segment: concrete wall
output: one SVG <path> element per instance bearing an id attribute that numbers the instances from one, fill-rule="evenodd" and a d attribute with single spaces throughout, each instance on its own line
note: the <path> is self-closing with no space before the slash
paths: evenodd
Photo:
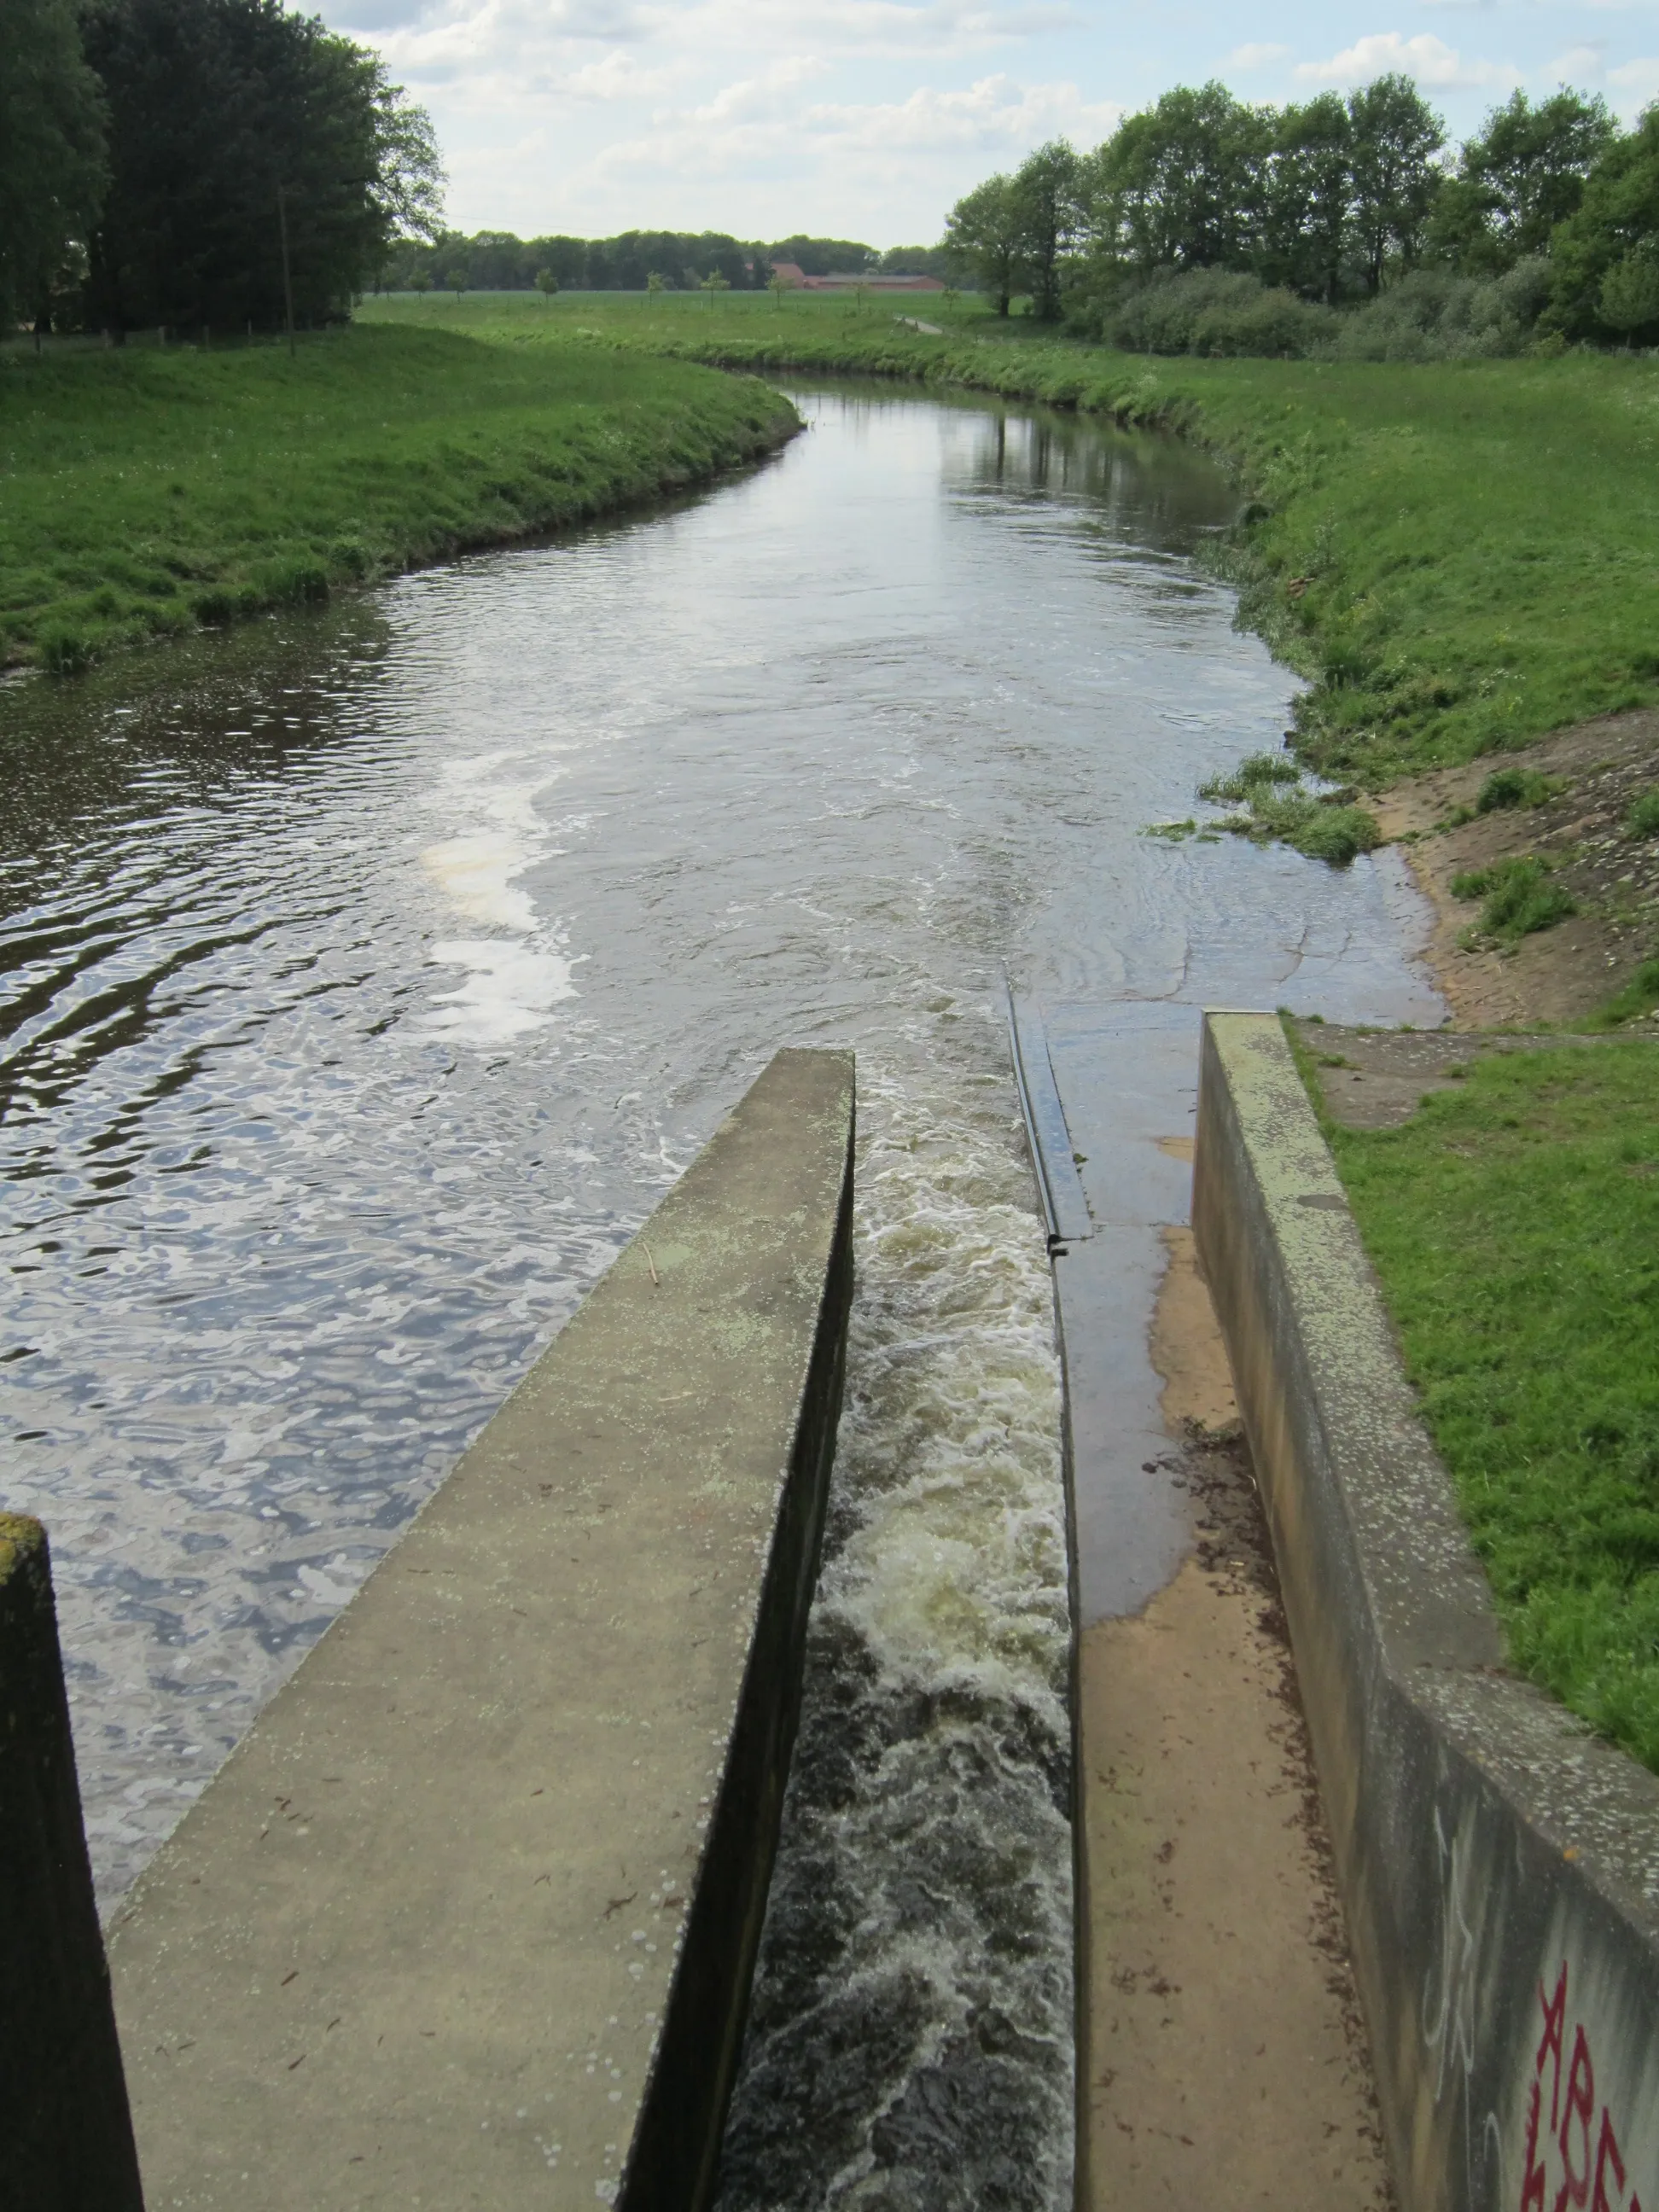
<path id="1" fill-rule="evenodd" d="M 112 1933 L 110 1954 L 150 2207 L 298 2212 L 359 2207 L 690 2212 L 707 2201 L 742 2028 L 797 1714 L 804 1628 L 817 1567 L 849 1307 L 854 1084 L 851 1055 L 780 1054 L 246 1739 L 142 1881 Z"/>
<path id="2" fill-rule="evenodd" d="M 1405 2211 L 1659 2212 L 1659 1782 L 1504 1669 L 1500 1632 L 1444 1472 L 1423 1430 L 1358 1235 L 1279 1024 L 1269 1016 L 1213 1014 L 1206 1020 L 1193 1204 L 1200 1251 L 1225 1334 L 1271 1528 L 1376 2061 L 1383 2120 Z"/>
<path id="3" fill-rule="evenodd" d="M 6 2117 L 0 2147 L 0 2202 L 36 2212 L 140 2212 L 138 2172 L 83 1831 L 45 1531 L 32 1518 L 0 1514 L 0 2072 Z"/>

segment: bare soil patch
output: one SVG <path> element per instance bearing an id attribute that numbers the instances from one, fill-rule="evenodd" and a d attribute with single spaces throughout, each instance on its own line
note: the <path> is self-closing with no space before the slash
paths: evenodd
<path id="1" fill-rule="evenodd" d="M 1558 1031 L 1385 1030 L 1297 1020 L 1291 1024 L 1314 1064 L 1314 1073 L 1325 1109 L 1337 1122 L 1358 1129 L 1392 1128 L 1405 1123 L 1429 1093 L 1454 1088 L 1478 1060 L 1497 1054 L 1603 1046 L 1620 1041 L 1621 1031 L 1584 1035 Z"/>
<path id="2" fill-rule="evenodd" d="M 1412 779 L 1384 793 L 1374 806 L 1386 836 L 1400 842 L 1437 915 L 1427 957 L 1460 1028 L 1581 1022 L 1626 983 L 1638 962 L 1659 951 L 1659 838 L 1631 839 L 1623 818 L 1633 800 L 1659 783 L 1659 712 L 1641 711 L 1589 721 L 1524 748 Z M 1449 888 L 1455 875 L 1484 869 L 1504 857 L 1531 854 L 1542 858 L 1577 905 L 1578 914 L 1507 947 L 1462 939 L 1478 921 L 1479 902 L 1456 899 Z M 1456 823 L 1458 810 L 1474 808 L 1482 786 L 1495 769 L 1525 769 L 1565 781 L 1565 790 L 1539 805 L 1502 808 Z"/>
<path id="3" fill-rule="evenodd" d="M 1137 1618 L 1099 1623 L 1084 1634 L 1079 1664 L 1091 2006 L 1087 2202 L 1094 2209 L 1204 2204 L 1227 2212 L 1378 2212 L 1392 2203 L 1366 2045 L 1268 1536 L 1237 1419 L 1225 1351 L 1187 1230 L 1175 1231 L 1151 1340 L 1173 1449 L 1154 1474 L 1183 1486 L 1194 1503 L 1196 1547 L 1173 1581 Z"/>

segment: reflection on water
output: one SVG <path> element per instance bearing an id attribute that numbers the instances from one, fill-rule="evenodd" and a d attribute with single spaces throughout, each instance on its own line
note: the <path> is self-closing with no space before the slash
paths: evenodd
<path id="1" fill-rule="evenodd" d="M 852 1043 L 860 1055 L 860 1276 L 845 1427 L 798 1773 L 724 2185 L 727 2205 L 1060 2203 L 1068 2118 L 1064 1569 L 1048 1295 L 999 1026 L 1000 973 L 1066 993 L 1313 1004 L 1353 1017 L 1431 1017 L 1401 956 L 1409 897 L 1387 855 L 1338 877 L 1292 854 L 1147 842 L 1137 825 L 1187 810 L 1197 780 L 1279 737 L 1286 684 L 1188 557 L 1233 501 L 1205 461 L 1175 445 L 931 398 L 808 394 L 812 430 L 757 476 L 652 520 L 405 580 L 349 608 L 210 641 L 76 685 L 0 692 L 0 1223 L 11 1291 L 0 1342 L 9 1505 L 41 1513 L 52 1530 L 90 1836 L 104 1896 L 113 1898 L 750 1076 L 780 1044 Z"/>

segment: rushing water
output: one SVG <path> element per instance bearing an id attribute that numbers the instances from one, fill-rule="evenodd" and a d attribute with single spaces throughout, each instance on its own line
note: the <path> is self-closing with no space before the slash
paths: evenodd
<path id="1" fill-rule="evenodd" d="M 0 1152 L 10 1297 L 0 1337 L 8 1504 L 50 1525 L 89 1833 L 103 1895 L 112 1900 L 650 1205 L 776 1046 L 850 1042 L 860 1056 L 857 1277 L 848 1396 L 796 1771 L 723 2184 L 726 2209 L 1062 2204 L 1070 2124 L 1066 1559 L 1048 1280 L 1006 1069 L 1000 975 L 1079 994 L 1312 1002 L 1353 1017 L 1405 1011 L 1410 897 L 1388 855 L 1339 876 L 1289 854 L 1149 842 L 1139 825 L 1188 809 L 1199 778 L 1279 738 L 1288 685 L 1189 557 L 1234 505 L 1219 476 L 1179 447 L 971 404 L 848 392 L 805 395 L 812 430 L 756 476 L 650 519 L 405 580 L 345 609 L 195 646 L 72 688 L 19 684 L 0 695 Z"/>

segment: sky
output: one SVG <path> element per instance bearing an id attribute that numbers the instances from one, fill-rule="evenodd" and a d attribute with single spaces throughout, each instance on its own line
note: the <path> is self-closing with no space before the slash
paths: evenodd
<path id="1" fill-rule="evenodd" d="M 1059 134 L 1085 149 L 1170 86 L 1218 78 L 1243 99 L 1275 103 L 1362 83 L 1390 69 L 1409 72 L 1459 138 L 1517 86 L 1539 97 L 1564 83 L 1601 93 L 1626 120 L 1659 94 L 1659 0 L 1255 0 L 1249 8 L 1176 0 L 1019 0 L 989 7 L 968 0 L 323 0 L 325 20 L 380 51 L 392 73 L 432 113 L 449 174 L 448 220 L 455 229 L 597 236 L 636 228 L 720 231 L 767 241 L 800 232 L 859 240 L 880 248 L 936 240 L 952 203 L 975 184 Z"/>

